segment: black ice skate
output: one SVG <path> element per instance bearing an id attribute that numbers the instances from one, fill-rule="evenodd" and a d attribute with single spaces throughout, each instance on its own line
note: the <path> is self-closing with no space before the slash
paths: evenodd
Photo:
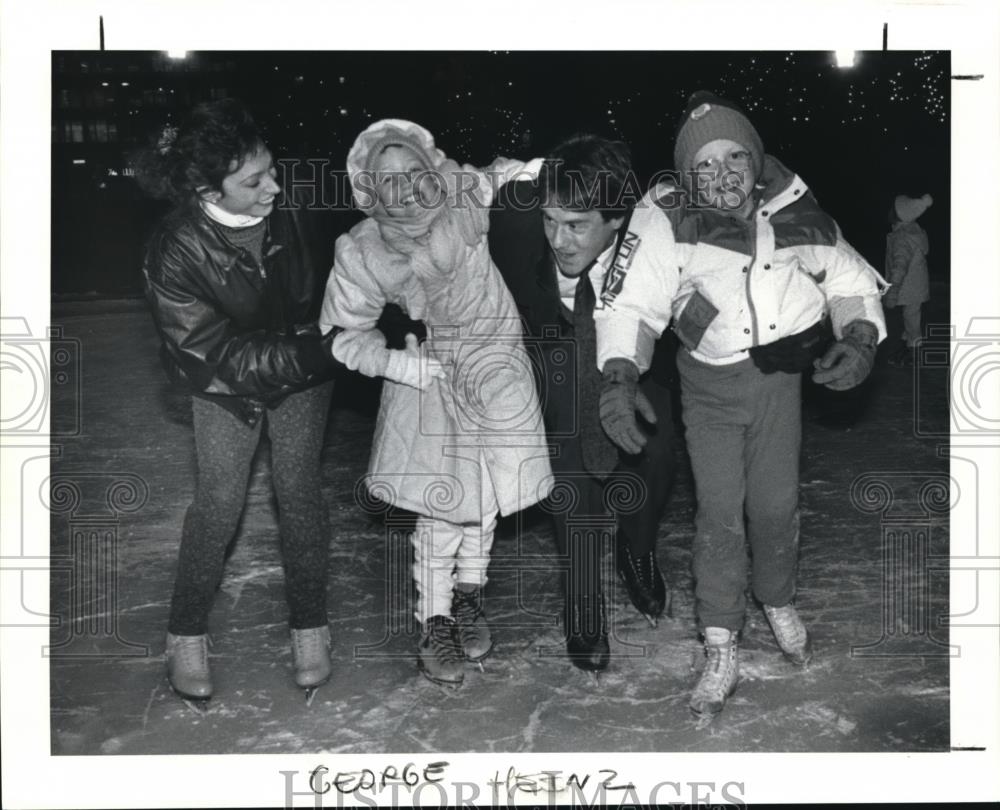
<path id="1" fill-rule="evenodd" d="M 668 594 L 664 579 L 657 564 L 655 549 L 637 557 L 632 555 L 627 542 L 619 535 L 617 554 L 617 571 L 625 586 L 630 600 L 635 607 L 646 619 L 653 628 L 657 627 L 658 620 L 667 606 Z"/>
<path id="2" fill-rule="evenodd" d="M 605 620 L 603 598 L 596 595 L 586 595 L 567 599 L 565 610 L 565 624 L 567 652 L 571 662 L 578 668 L 586 672 L 592 673 L 595 683 L 599 683 L 599 672 L 607 668 L 610 658 L 610 651 Z"/>

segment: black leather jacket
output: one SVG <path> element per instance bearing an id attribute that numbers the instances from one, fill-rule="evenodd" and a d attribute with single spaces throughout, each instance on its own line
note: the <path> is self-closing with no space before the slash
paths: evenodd
<path id="1" fill-rule="evenodd" d="M 261 264 L 246 250 L 228 242 L 222 229 L 197 206 L 179 208 L 167 216 L 150 239 L 143 268 L 146 294 L 162 343 L 160 355 L 170 379 L 185 383 L 195 395 L 217 402 L 252 426 L 258 422 L 266 408 L 273 408 L 289 394 L 331 379 L 337 366 L 330 351 L 334 332 L 322 338 L 316 323 L 328 267 L 318 246 L 323 235 L 310 230 L 307 212 L 276 209 L 268 217 Z"/>

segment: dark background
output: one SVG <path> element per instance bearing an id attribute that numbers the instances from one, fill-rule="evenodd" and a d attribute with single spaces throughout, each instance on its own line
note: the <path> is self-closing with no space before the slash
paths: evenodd
<path id="1" fill-rule="evenodd" d="M 330 169 L 341 170 L 352 140 L 370 123 L 384 117 L 409 118 L 429 128 L 447 155 L 481 166 L 501 155 L 526 159 L 541 154 L 564 136 L 584 130 L 621 138 L 630 145 L 641 180 L 671 167 L 675 125 L 691 92 L 704 88 L 741 103 L 761 134 L 766 149 L 803 178 L 855 247 L 881 272 L 888 210 L 894 195 L 932 193 L 936 204 L 920 220 L 930 236 L 932 281 L 948 279 L 950 196 L 950 55 L 945 52 L 859 52 L 853 68 L 837 68 L 832 52 L 337 52 L 192 52 L 175 59 L 163 52 L 53 52 L 52 197 L 52 293 L 59 298 L 139 296 L 143 244 L 165 205 L 143 198 L 130 174 L 129 156 L 200 101 L 229 96 L 241 97 L 265 129 L 277 159 L 326 160 Z M 358 219 L 355 212 L 343 210 L 330 214 L 331 242 Z"/>

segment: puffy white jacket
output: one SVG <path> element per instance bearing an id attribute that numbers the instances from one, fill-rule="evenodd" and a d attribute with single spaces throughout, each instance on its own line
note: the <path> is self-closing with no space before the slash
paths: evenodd
<path id="1" fill-rule="evenodd" d="M 417 513 L 459 524 L 480 522 L 494 499 L 503 516 L 525 508 L 547 497 L 552 486 L 549 452 L 529 359 L 523 345 L 521 321 L 513 300 L 487 251 L 488 209 L 496 185 L 517 174 L 525 164 L 500 160 L 477 175 L 479 199 L 453 211 L 454 217 L 440 223 L 445 243 L 455 254 L 446 273 L 430 258 L 438 237 L 431 233 L 425 249 L 405 256 L 388 248 L 374 219 L 366 219 L 337 239 L 335 263 L 328 281 L 320 321 L 324 333 L 334 326 L 363 330 L 373 328 L 386 302 L 397 304 L 413 319 L 423 320 L 428 327 L 427 352 L 445 365 L 447 376 L 423 391 L 387 380 L 383 388 L 366 486 L 374 497 Z M 471 245 L 460 234 L 475 234 Z M 465 177 L 475 170 L 465 166 Z"/>
<path id="2" fill-rule="evenodd" d="M 768 155 L 758 185 L 759 201 L 750 220 L 714 209 L 687 207 L 687 196 L 669 184 L 659 184 L 641 200 L 633 213 L 623 245 L 608 276 L 595 317 L 598 340 L 598 368 L 615 356 L 633 360 L 642 372 L 648 368 L 654 341 L 671 322 L 682 343 L 700 361 L 721 366 L 747 358 L 749 349 L 805 330 L 829 313 L 836 338 L 855 319 L 865 319 L 877 327 L 880 340 L 885 338 L 885 324 L 880 299 L 880 286 L 886 282 L 843 238 L 835 221 L 822 211 L 802 180 Z"/>

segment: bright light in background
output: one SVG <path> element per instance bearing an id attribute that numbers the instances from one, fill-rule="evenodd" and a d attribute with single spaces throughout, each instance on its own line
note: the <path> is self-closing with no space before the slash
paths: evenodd
<path id="1" fill-rule="evenodd" d="M 852 50 L 837 50 L 835 52 L 837 67 L 840 68 L 849 68 L 855 66 L 856 56 L 856 52 Z"/>
<path id="2" fill-rule="evenodd" d="M 186 58 L 188 52 L 185 50 L 167 50 L 167 54 L 169 58 L 174 59 L 181 60 Z"/>

